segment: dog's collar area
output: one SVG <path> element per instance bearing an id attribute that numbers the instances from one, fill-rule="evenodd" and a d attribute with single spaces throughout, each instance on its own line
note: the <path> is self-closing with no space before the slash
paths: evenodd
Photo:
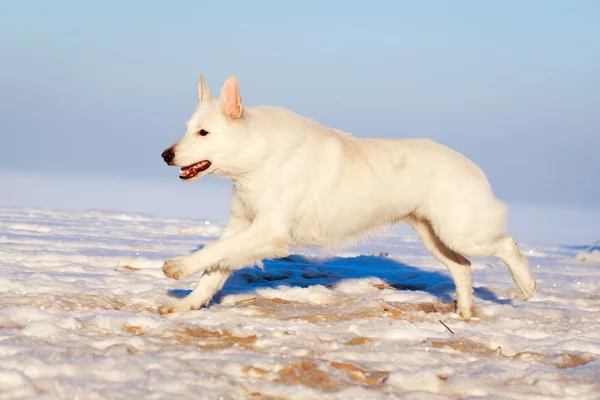
<path id="1" fill-rule="evenodd" d="M 203 160 L 203 161 L 196 163 L 186 167 L 181 168 L 179 177 L 184 180 L 191 179 L 201 172 L 206 170 L 211 166 L 211 162 L 207 160 Z"/>

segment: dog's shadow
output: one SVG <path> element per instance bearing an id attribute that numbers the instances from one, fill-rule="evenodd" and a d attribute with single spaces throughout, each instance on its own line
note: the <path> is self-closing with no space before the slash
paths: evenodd
<path id="1" fill-rule="evenodd" d="M 444 302 L 450 302 L 455 296 L 455 285 L 449 274 L 433 271 L 426 271 L 413 266 L 402 263 L 388 257 L 384 254 L 378 255 L 362 255 L 355 257 L 349 257 L 311 258 L 299 255 L 292 255 L 285 258 L 264 261 L 264 269 L 254 268 L 248 268 L 234 272 L 228 280 L 222 290 L 215 296 L 211 302 L 219 303 L 223 296 L 246 293 L 265 288 L 277 288 L 281 286 L 305 288 L 316 285 L 332 287 L 345 280 L 349 280 L 369 278 L 377 278 L 385 284 L 400 290 L 421 291 L 434 295 Z M 511 304 L 512 300 L 499 298 L 489 289 L 482 287 L 476 287 L 474 291 L 475 296 L 500 304 Z M 176 297 L 185 297 L 192 291 L 186 290 L 170 290 L 169 295 Z"/>

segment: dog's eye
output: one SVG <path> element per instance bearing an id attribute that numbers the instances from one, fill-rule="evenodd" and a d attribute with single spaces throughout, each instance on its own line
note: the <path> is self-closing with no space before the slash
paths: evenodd
<path id="1" fill-rule="evenodd" d="M 201 136 L 205 136 L 209 134 L 210 132 L 207 131 L 203 129 L 201 130 L 200 130 L 197 134 Z"/>

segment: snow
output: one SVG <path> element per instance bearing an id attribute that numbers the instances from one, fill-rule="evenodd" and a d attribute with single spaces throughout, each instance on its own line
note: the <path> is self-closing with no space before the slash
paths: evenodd
<path id="1" fill-rule="evenodd" d="M 600 399 L 600 247 L 518 243 L 531 265 L 538 284 L 537 294 L 528 301 L 521 300 L 506 268 L 495 260 L 472 260 L 477 317 L 467 323 L 453 313 L 454 286 L 445 268 L 428 255 L 414 236 L 392 230 L 342 252 L 330 255 L 310 250 L 279 260 L 265 261 L 265 269 L 245 269 L 234 274 L 209 308 L 180 314 L 158 315 L 157 306 L 172 303 L 192 290 L 199 276 L 178 282 L 165 277 L 160 269 L 165 258 L 190 252 L 217 238 L 223 222 L 160 217 L 117 211 L 62 211 L 32 208 L 0 207 L 0 399 L 101 399 L 160 398 L 231 399 L 246 398 L 347 399 L 463 399 L 467 398 L 510 399 L 555 398 Z"/>

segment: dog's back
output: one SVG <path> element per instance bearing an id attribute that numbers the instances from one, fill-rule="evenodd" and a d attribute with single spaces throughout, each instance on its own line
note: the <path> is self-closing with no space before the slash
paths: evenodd
<path id="1" fill-rule="evenodd" d="M 478 236 L 491 237 L 504 234 L 504 206 L 494 197 L 484 173 L 472 162 L 454 150 L 428 139 L 361 139 L 337 130 L 328 128 L 282 108 L 262 106 L 248 109 L 249 118 L 256 130 L 269 141 L 269 152 L 260 181 L 273 192 L 273 188 L 282 185 L 276 192 L 289 191 L 299 193 L 288 197 L 297 199 L 293 220 L 292 233 L 298 244 L 330 247 L 353 242 L 356 237 L 372 231 L 379 226 L 402 222 L 409 216 L 423 217 L 455 227 L 455 233 L 476 232 Z"/>

